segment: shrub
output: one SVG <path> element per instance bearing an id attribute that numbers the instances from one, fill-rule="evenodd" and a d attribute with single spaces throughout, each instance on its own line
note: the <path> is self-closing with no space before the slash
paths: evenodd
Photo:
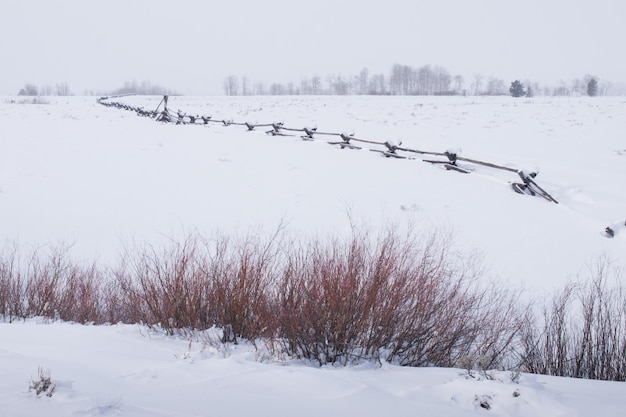
<path id="1" fill-rule="evenodd" d="M 170 334 L 174 334 L 176 329 L 187 328 L 195 329 L 205 324 L 204 315 L 209 310 L 203 302 L 204 298 L 201 273 L 196 255 L 197 241 L 191 238 L 182 243 L 159 252 L 151 246 L 135 249 L 135 253 L 128 253 L 125 259 L 115 272 L 116 280 L 121 292 L 120 301 L 127 320 L 134 322 L 140 322 L 150 325 L 160 325 Z"/>
<path id="2" fill-rule="evenodd" d="M 29 386 L 29 391 L 34 391 L 38 396 L 44 392 L 47 397 L 51 397 L 55 391 L 56 385 L 52 382 L 51 377 L 51 373 L 49 369 L 44 369 L 40 366 L 38 369 L 38 379 L 33 379 Z"/>
<path id="3" fill-rule="evenodd" d="M 27 99 L 23 99 L 18 102 L 20 104 L 50 104 L 49 100 L 43 97 L 39 96 L 35 96 Z"/>
<path id="4" fill-rule="evenodd" d="M 497 365 L 505 356 L 518 329 L 513 323 L 513 305 L 503 305 L 510 301 L 498 291 L 481 290 L 475 270 L 458 269 L 457 260 L 449 252 L 449 241 L 435 237 L 421 241 L 416 236 L 401 239 L 395 232 L 389 231 L 373 239 L 365 234 L 357 234 L 348 241 L 314 242 L 289 254 L 288 262 L 278 290 L 276 311 L 280 312 L 276 329 L 283 351 L 295 357 L 314 360 L 320 363 L 347 363 L 352 360 L 380 358 L 403 365 L 416 366 L 434 365 L 451 367 L 462 357 L 469 355 L 489 356 L 491 365 Z"/>
<path id="5" fill-rule="evenodd" d="M 18 248 L 14 245 L 2 252 L 0 260 L 0 314 L 5 320 L 12 321 L 23 316 L 23 312 L 19 300 L 21 299 L 22 277 L 17 270 Z"/>
<path id="6" fill-rule="evenodd" d="M 362 360 L 383 360 L 405 366 L 452 366 L 483 371 L 500 367 L 541 374 L 609 380 L 626 380 L 626 290 L 619 278 L 619 271 L 603 258 L 575 283 L 568 284 L 542 304 L 525 305 L 515 289 L 504 289 L 485 279 L 475 255 L 458 256 L 449 238 L 439 235 L 423 236 L 410 231 L 402 235 L 391 227 L 377 235 L 357 228 L 352 236 L 344 239 L 336 237 L 300 239 L 286 238 L 281 229 L 268 237 L 258 234 L 239 238 L 217 235 L 208 240 L 195 235 L 160 249 L 147 245 L 128 250 L 115 270 L 92 264 L 83 265 L 70 258 L 68 247 L 38 248 L 23 257 L 17 245 L 8 246 L 0 255 L 0 317 L 9 321 L 37 316 L 83 323 L 126 322 L 157 326 L 169 334 L 187 334 L 216 327 L 221 333 L 221 343 L 235 343 L 243 338 L 256 345 L 260 341 L 276 356 L 305 359 L 320 364 L 345 364 Z"/>
<path id="7" fill-rule="evenodd" d="M 202 330 L 215 326 L 231 329 L 234 337 L 241 337 L 254 341 L 266 326 L 264 322 L 270 314 L 268 304 L 269 288 L 274 270 L 273 257 L 276 250 L 272 241 L 264 243 L 253 236 L 237 241 L 218 235 L 214 240 L 201 242 L 198 237 L 190 236 L 181 244 L 158 251 L 151 247 L 139 248 L 127 255 L 127 259 L 115 274 L 122 294 L 122 301 L 131 321 L 162 326 L 170 335 L 182 328 Z"/>
<path id="8" fill-rule="evenodd" d="M 626 290 L 620 279 L 620 273 L 605 259 L 600 259 L 588 272 L 588 277 L 575 283 L 571 283 L 557 293 L 544 307 L 540 318 L 531 317 L 526 323 L 521 339 L 523 346 L 522 363 L 525 371 L 536 373 L 581 378 L 626 381 L 626 375 L 626 308 Z"/>
<path id="9" fill-rule="evenodd" d="M 10 320 L 37 316 L 83 323 L 126 322 L 158 326 L 171 335 L 180 331 L 203 330 L 216 326 L 222 329 L 225 343 L 243 339 L 253 342 L 264 341 L 271 351 L 316 362 L 346 364 L 355 360 L 383 359 L 403 365 L 416 366 L 432 365 L 453 366 L 463 357 L 480 358 L 482 366 L 498 366 L 506 356 L 518 328 L 513 323 L 515 302 L 499 290 L 481 285 L 480 272 L 472 262 L 461 265 L 461 259 L 450 254 L 450 241 L 436 236 L 425 238 L 409 233 L 403 237 L 391 229 L 373 237 L 366 231 L 357 231 L 350 239 L 318 238 L 297 241 L 286 239 L 280 229 L 268 238 L 252 235 L 242 238 L 217 236 L 209 240 L 194 235 L 160 250 L 148 245 L 129 249 L 115 270 L 102 269 L 95 264 L 84 266 L 72 261 L 67 248 L 37 249 L 23 263 L 15 248 L 0 261 L 0 313 Z"/>
<path id="10" fill-rule="evenodd" d="M 25 258 L 20 256 L 18 247 L 14 244 L 9 250 L 5 250 L 0 259 L 0 314 L 6 320 L 12 321 L 18 318 L 40 317 L 85 323 L 89 322 L 102 323 L 104 315 L 102 302 L 104 298 L 101 288 L 107 279 L 102 272 L 95 264 L 85 267 L 72 260 L 69 256 L 69 247 L 61 246 L 54 248 L 36 248 Z"/>

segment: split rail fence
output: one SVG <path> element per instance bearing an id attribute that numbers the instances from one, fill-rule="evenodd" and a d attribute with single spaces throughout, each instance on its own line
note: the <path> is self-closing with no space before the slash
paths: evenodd
<path id="1" fill-rule="evenodd" d="M 225 126 L 244 126 L 250 131 L 260 128 L 269 128 L 266 133 L 273 136 L 288 136 L 299 137 L 304 140 L 313 140 L 320 136 L 335 137 L 327 143 L 338 146 L 342 149 L 353 149 L 360 150 L 367 146 L 370 151 L 377 152 L 388 158 L 409 159 L 414 159 L 414 155 L 420 155 L 430 159 L 421 159 L 427 163 L 441 165 L 448 170 L 468 174 L 471 170 L 463 166 L 459 166 L 458 162 L 483 166 L 516 174 L 521 181 L 511 182 L 511 186 L 514 191 L 520 194 L 542 197 L 550 202 L 558 204 L 558 201 L 554 198 L 535 181 L 537 173 L 525 171 L 489 162 L 464 157 L 450 151 L 440 152 L 428 151 L 404 147 L 392 141 L 380 141 L 358 138 L 351 134 L 319 131 L 315 128 L 295 128 L 287 127 L 281 122 L 254 124 L 247 122 L 237 122 L 225 119 L 214 119 L 210 116 L 192 115 L 184 113 L 179 110 L 175 112 L 168 108 L 168 95 L 164 96 L 155 110 L 146 110 L 142 107 L 133 106 L 115 100 L 128 95 L 101 97 L 96 100 L 101 105 L 135 112 L 139 116 L 148 117 L 160 122 L 184 125 L 205 125 L 216 123 Z"/>

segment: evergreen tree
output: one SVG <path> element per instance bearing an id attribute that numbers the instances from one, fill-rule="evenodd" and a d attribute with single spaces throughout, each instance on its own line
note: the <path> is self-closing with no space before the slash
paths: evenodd
<path id="1" fill-rule="evenodd" d="M 594 78 L 592 78 L 588 81 L 587 86 L 587 94 L 588 96 L 593 97 L 597 95 L 598 91 L 598 81 Z"/>
<path id="2" fill-rule="evenodd" d="M 518 80 L 516 80 L 512 82 L 509 90 L 510 94 L 514 97 L 521 97 L 525 95 L 525 88 L 522 82 Z"/>

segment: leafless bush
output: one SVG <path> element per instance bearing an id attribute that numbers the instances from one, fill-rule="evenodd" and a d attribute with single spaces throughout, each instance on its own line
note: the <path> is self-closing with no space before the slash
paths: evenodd
<path id="1" fill-rule="evenodd" d="M 276 301 L 277 320 L 275 324 L 278 338 L 285 345 L 283 350 L 294 357 L 317 360 L 320 364 L 346 360 L 360 344 L 361 331 L 367 321 L 365 286 L 367 270 L 370 259 L 362 259 L 370 254 L 363 246 L 366 242 L 355 239 L 347 244 L 336 240 L 328 243 L 314 241 L 305 246 L 293 247 L 287 255 L 286 265 L 277 288 Z"/>
<path id="2" fill-rule="evenodd" d="M 522 337 L 524 368 L 527 372 L 566 376 L 570 355 L 569 351 L 572 347 L 572 331 L 569 312 L 576 290 L 576 285 L 568 284 L 555 294 L 547 305 L 542 306 L 541 317 L 530 316 L 525 319 Z"/>
<path id="3" fill-rule="evenodd" d="M 268 322 L 272 322 L 272 314 L 270 303 L 272 287 L 278 274 L 277 268 L 280 249 L 279 240 L 281 232 L 279 228 L 276 233 L 265 240 L 257 236 L 248 236 L 234 242 L 225 237 L 218 237 L 211 241 L 207 241 L 208 255 L 204 264 L 205 275 L 209 278 L 207 284 L 212 316 L 215 325 L 231 331 L 228 342 L 236 336 L 245 338 L 254 342 L 259 337 L 268 329 Z"/>
<path id="4" fill-rule="evenodd" d="M 522 361 L 525 370 L 529 372 L 570 377 L 622 381 L 626 380 L 626 292 L 620 279 L 620 271 L 613 267 L 607 259 L 599 259 L 587 272 L 587 277 L 567 286 L 556 294 L 544 308 L 542 316 L 539 320 L 533 319 L 527 320 L 521 339 L 524 346 Z"/>
<path id="5" fill-rule="evenodd" d="M 108 272 L 99 287 L 99 300 L 98 317 L 100 323 L 136 323 L 133 319 L 128 307 L 129 303 L 127 298 L 118 282 L 115 278 L 115 272 Z"/>
<path id="6" fill-rule="evenodd" d="M 123 295 L 124 309 L 131 321 L 160 326 L 173 335 L 177 329 L 186 328 L 203 330 L 215 325 L 231 332 L 228 341 L 241 337 L 254 341 L 266 327 L 269 314 L 268 298 L 274 273 L 273 259 L 276 255 L 277 247 L 273 238 L 266 243 L 255 237 L 249 237 L 239 240 L 232 240 L 228 237 L 218 236 L 210 240 L 201 240 L 195 236 L 190 236 L 181 244 L 176 244 L 159 252 L 151 247 L 140 248 L 127 255 L 126 260 L 116 273 L 117 281 Z"/>
<path id="7" fill-rule="evenodd" d="M 452 366 L 465 355 L 487 356 L 491 365 L 498 365 L 505 356 L 519 329 L 514 323 L 516 302 L 513 298 L 502 297 L 501 291 L 481 289 L 477 276 L 471 275 L 472 270 L 463 271 L 456 268 L 456 260 L 449 253 L 449 241 L 435 236 L 422 240 L 415 236 L 400 237 L 392 230 L 374 238 L 359 232 L 347 242 L 335 240 L 325 243 L 317 241 L 288 254 L 288 260 L 278 291 L 278 336 L 284 345 L 283 350 L 294 356 L 315 360 L 321 363 L 346 363 L 352 359 L 370 359 L 385 356 L 386 360 L 404 365 L 417 366 L 431 365 Z"/>
<path id="8" fill-rule="evenodd" d="M 128 250 L 119 266 L 111 272 L 95 265 L 83 266 L 71 260 L 67 248 L 34 251 L 22 267 L 15 267 L 15 251 L 0 263 L 0 308 L 9 318 L 40 316 L 83 323 L 124 322 L 158 326 L 171 335 L 183 330 L 203 330 L 216 326 L 223 330 L 223 343 L 231 343 L 243 338 L 253 343 L 264 340 L 270 352 L 326 363 L 346 364 L 356 360 L 384 359 L 401 365 L 418 366 L 428 365 L 455 366 L 461 358 L 471 357 L 485 366 L 498 366 L 507 354 L 518 329 L 513 323 L 515 299 L 505 297 L 503 291 L 481 285 L 479 270 L 473 265 L 460 266 L 459 259 L 449 253 L 450 241 L 435 236 L 424 238 L 409 233 L 403 237 L 391 229 L 375 236 L 358 229 L 350 239 L 286 239 L 280 229 L 266 238 L 259 234 L 238 238 L 216 235 L 211 240 L 193 236 L 161 249 L 146 245 Z"/>
<path id="9" fill-rule="evenodd" d="M 56 317 L 65 321 L 73 321 L 81 323 L 93 322 L 99 324 L 107 321 L 102 311 L 103 294 L 101 289 L 106 279 L 101 271 L 95 264 L 85 267 L 73 264 L 74 265 L 68 265 L 60 285 L 60 293 L 57 298 L 56 313 Z"/>
<path id="10" fill-rule="evenodd" d="M 35 96 L 35 97 L 28 98 L 26 99 L 22 99 L 17 102 L 20 104 L 50 104 L 49 100 L 43 97 L 39 96 Z"/>
<path id="11" fill-rule="evenodd" d="M 22 318 L 24 314 L 22 301 L 23 288 L 24 288 L 22 275 L 19 270 L 19 250 L 16 244 L 12 245 L 1 254 L 0 265 L 0 315 L 11 323 L 15 319 Z"/>
<path id="12" fill-rule="evenodd" d="M 25 276 L 25 316 L 30 317 L 39 316 L 74 321 L 85 322 L 95 317 L 86 314 L 83 310 L 97 306 L 98 296 L 97 291 L 90 293 L 89 289 L 94 288 L 97 284 L 95 275 L 84 270 L 69 258 L 69 248 L 62 246 L 47 250 L 47 254 L 42 248 L 35 250 L 27 261 Z"/>
<path id="13" fill-rule="evenodd" d="M 9 321 L 37 316 L 83 323 L 127 322 L 158 326 L 170 334 L 218 327 L 224 344 L 244 339 L 255 344 L 262 340 L 271 355 L 300 358 L 323 364 L 345 364 L 361 360 L 384 360 L 406 366 L 455 366 L 481 370 L 508 367 L 514 359 L 520 359 L 512 369 L 536 373 L 595 379 L 626 380 L 626 289 L 607 260 L 600 260 L 577 282 L 564 287 L 545 303 L 526 307 L 515 289 L 504 289 L 485 279 L 475 256 L 455 254 L 450 239 L 437 235 L 423 237 L 412 232 L 402 235 L 391 228 L 377 235 L 357 228 L 351 238 L 286 238 L 281 227 L 273 235 L 253 234 L 241 238 L 217 235 L 207 239 L 194 235 L 161 249 L 146 245 L 129 250 L 115 270 L 74 261 L 69 254 L 70 247 L 38 248 L 23 256 L 19 246 L 10 244 L 0 255 L 0 316 Z"/>
<path id="14" fill-rule="evenodd" d="M 36 248 L 23 258 L 20 254 L 20 247 L 13 245 L 3 252 L 0 261 L 0 314 L 10 321 L 17 318 L 42 317 L 85 323 L 89 322 L 100 323 L 104 322 L 101 302 L 102 296 L 100 289 L 106 279 L 95 264 L 85 268 L 69 257 L 69 247 L 63 246 L 52 248 Z"/>
<path id="15" fill-rule="evenodd" d="M 401 319 L 388 357 L 403 365 L 418 366 L 456 366 L 459 360 L 470 358 L 475 367 L 485 370 L 500 366 L 510 353 L 514 341 L 519 331 L 519 326 L 516 321 L 519 312 L 518 295 L 516 291 L 503 289 L 486 280 L 474 257 L 462 259 L 450 253 L 450 241 L 432 238 L 426 247 L 412 258 L 416 264 L 409 264 L 402 274 L 405 284 L 401 292 L 405 297 L 400 314 Z"/>
<path id="16" fill-rule="evenodd" d="M 151 325 L 159 325 L 170 334 L 181 328 L 197 328 L 202 325 L 204 313 L 208 310 L 203 303 L 204 299 L 203 295 L 202 274 L 197 262 L 197 239 L 190 237 L 181 244 L 174 244 L 170 247 L 160 251 L 150 246 L 137 249 L 132 253 L 128 253 L 125 260 L 115 273 L 116 280 L 122 293 L 121 302 L 129 320 L 133 322 L 141 322 Z"/>

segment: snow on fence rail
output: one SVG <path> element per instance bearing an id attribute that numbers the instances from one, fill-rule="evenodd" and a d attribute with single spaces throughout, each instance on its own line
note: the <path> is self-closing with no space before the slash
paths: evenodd
<path id="1" fill-rule="evenodd" d="M 317 128 L 293 128 L 287 127 L 281 122 L 272 123 L 254 124 L 246 122 L 235 122 L 227 119 L 217 120 L 210 116 L 190 115 L 180 111 L 174 112 L 168 109 L 168 96 L 165 95 L 155 110 L 146 110 L 142 107 L 132 106 L 112 99 L 120 98 L 128 95 L 98 97 L 97 102 L 102 105 L 135 112 L 140 116 L 149 117 L 158 121 L 166 123 L 204 125 L 216 123 L 226 126 L 245 126 L 250 132 L 260 127 L 272 128 L 265 133 L 274 136 L 288 136 L 299 137 L 304 140 L 314 140 L 316 136 L 334 136 L 339 140 L 329 141 L 329 144 L 338 146 L 342 149 L 364 149 L 360 144 L 373 145 L 379 148 L 368 147 L 368 150 L 381 153 L 384 157 L 403 159 L 415 159 L 406 154 L 414 154 L 439 158 L 437 159 L 421 159 L 425 162 L 443 165 L 445 169 L 463 173 L 470 173 L 471 171 L 457 164 L 458 161 L 515 173 L 520 177 L 521 182 L 512 182 L 511 187 L 516 193 L 542 197 L 551 202 L 558 204 L 557 200 L 535 182 L 536 173 L 521 170 L 492 163 L 463 157 L 449 151 L 441 152 L 427 151 L 402 147 L 401 142 L 397 144 L 391 141 L 380 141 L 358 138 L 351 134 L 318 131 Z"/>

